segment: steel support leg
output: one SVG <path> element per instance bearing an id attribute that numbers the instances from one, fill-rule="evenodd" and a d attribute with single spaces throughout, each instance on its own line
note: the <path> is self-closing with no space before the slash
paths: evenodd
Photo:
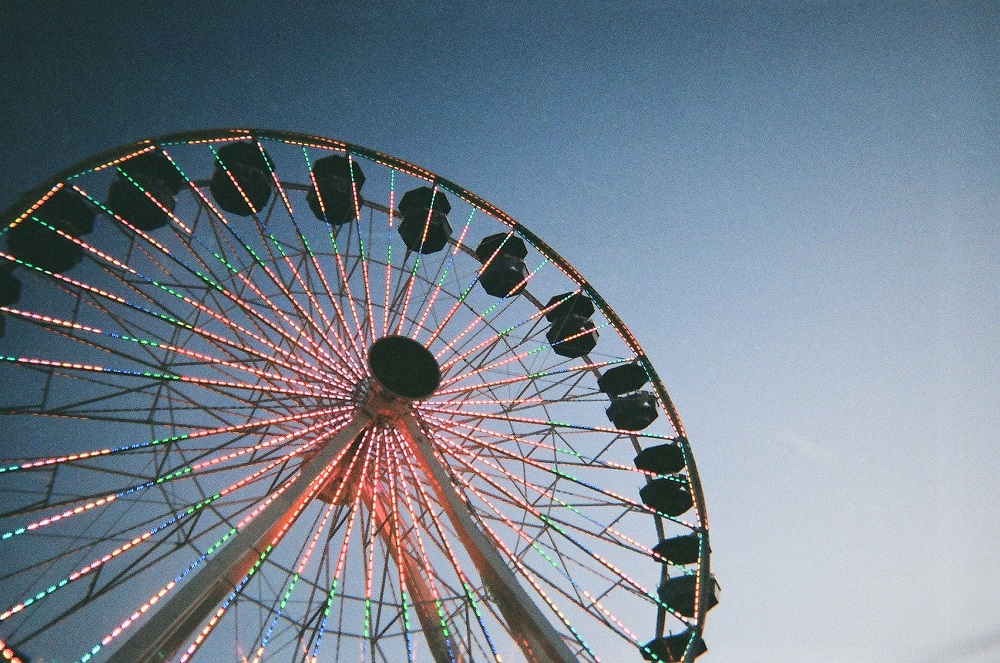
<path id="1" fill-rule="evenodd" d="M 432 442 L 426 437 L 414 415 L 408 414 L 399 417 L 399 431 L 413 446 L 417 460 L 432 486 L 468 554 L 506 622 L 507 631 L 517 642 L 527 659 L 533 663 L 577 663 L 577 658 L 518 582 L 515 576 L 498 552 L 495 543 L 489 540 L 477 524 L 474 516 L 460 496 L 447 470 L 435 455 Z"/>
<path id="2" fill-rule="evenodd" d="M 109 663 L 159 663 L 174 656 L 205 619 L 233 590 L 265 551 L 270 541 L 292 525 L 311 496 L 310 487 L 346 446 L 353 442 L 371 421 L 367 414 L 359 411 L 350 423 L 331 438 L 316 455 L 304 464 L 298 476 L 285 491 L 224 546 L 141 626 L 109 659 Z"/>
<path id="3" fill-rule="evenodd" d="M 385 533 L 380 535 L 388 549 L 388 553 L 392 558 L 401 560 L 406 584 L 410 594 L 412 604 L 435 663 L 464 663 L 465 659 L 462 653 L 454 645 L 450 656 L 437 611 L 437 606 L 423 573 L 417 563 L 417 555 L 411 551 L 402 539 L 383 505 L 366 497 L 365 503 L 371 511 L 376 523 L 381 522 Z"/>

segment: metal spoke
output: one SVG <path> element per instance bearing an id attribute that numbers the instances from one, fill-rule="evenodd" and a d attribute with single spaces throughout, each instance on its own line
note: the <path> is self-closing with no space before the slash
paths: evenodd
<path id="1" fill-rule="evenodd" d="M 678 415 L 646 355 L 613 310 L 571 266 L 537 236 L 479 196 L 410 163 L 358 146 L 302 134 L 239 129 L 185 133 L 137 143 L 89 159 L 27 195 L 0 218 L 0 491 L 0 641 L 18 651 L 83 663 L 330 660 L 539 663 L 614 660 L 627 648 L 651 660 L 690 663 L 699 655 L 706 613 L 714 602 L 704 501 L 691 451 Z"/>

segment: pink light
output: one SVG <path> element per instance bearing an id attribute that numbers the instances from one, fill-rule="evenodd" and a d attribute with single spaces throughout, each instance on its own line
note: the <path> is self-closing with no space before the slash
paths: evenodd
<path id="1" fill-rule="evenodd" d="M 554 473 L 551 467 L 534 460 L 485 443 L 480 438 L 454 431 L 450 427 L 446 427 L 449 433 L 459 438 L 467 440 L 509 458 L 518 463 L 524 463 L 548 473 Z M 492 463 L 480 454 L 469 454 L 469 451 L 460 447 L 454 447 L 473 457 L 476 461 L 500 472 L 512 480 L 528 487 L 540 494 L 566 506 L 554 493 L 512 473 L 502 466 Z M 518 443 L 523 443 L 533 447 L 558 452 L 557 447 L 529 441 L 525 438 L 488 431 L 462 423 L 463 428 L 474 430 Z M 654 554 L 651 548 L 635 540 L 611 526 L 601 524 L 602 530 L 610 532 L 645 554 Z M 594 461 L 585 465 L 606 467 L 640 474 L 656 476 L 655 473 L 649 473 L 632 467 L 604 461 Z M 580 532 L 595 536 L 592 532 L 567 524 Z M 631 508 L 640 505 L 630 501 L 625 506 Z M 430 417 L 443 425 L 447 423 L 435 417 Z M 486 477 L 477 471 L 477 475 Z"/>
<path id="2" fill-rule="evenodd" d="M 577 425 L 546 420 L 515 416 L 511 414 L 475 412 L 458 409 L 450 409 L 432 406 L 430 402 L 424 402 L 418 406 L 422 412 L 435 412 L 441 414 L 467 416 L 473 418 L 515 422 L 536 425 L 544 427 L 562 428 L 607 433 L 628 437 L 632 436 L 661 439 L 669 439 L 664 436 L 644 434 L 638 434 L 634 431 L 609 427 Z"/>
<path id="3" fill-rule="evenodd" d="M 464 353 L 452 358 L 441 367 L 442 373 L 455 363 L 463 359 L 474 352 L 499 339 L 500 335 L 498 334 L 484 340 L 474 347 Z M 459 340 L 478 323 L 479 318 L 477 318 L 457 337 L 445 343 L 446 348 L 441 350 L 436 356 L 439 359 L 448 348 L 454 350 L 454 345 Z M 555 302 L 530 316 L 525 322 L 536 320 L 555 308 L 559 302 Z"/>
<path id="4" fill-rule="evenodd" d="M 407 318 L 407 312 L 413 289 L 415 282 L 415 276 L 421 261 L 421 254 L 417 252 L 414 259 L 414 265 L 408 278 L 406 293 L 395 333 L 400 335 L 403 323 Z M 430 226 L 430 222 L 433 216 L 434 210 L 434 203 L 438 190 L 436 183 L 433 188 L 432 196 L 420 241 L 418 246 L 422 247 L 426 239 Z"/>
<path id="5" fill-rule="evenodd" d="M 360 370 L 349 353 L 340 335 L 335 331 L 332 323 L 316 299 L 312 289 L 308 287 L 302 279 L 301 275 L 289 256 L 285 255 L 284 259 L 297 281 L 322 319 L 324 327 L 344 352 L 342 356 L 355 374 L 359 377 L 361 376 Z M 284 202 L 287 211 L 294 224 L 294 213 L 283 186 L 272 169 L 271 174 Z M 324 273 L 317 262 L 314 255 L 309 251 L 311 263 L 323 282 L 327 292 L 332 300 L 333 296 L 329 286 L 326 282 Z M 325 213 L 325 206 L 321 196 L 313 173 L 310 168 L 309 175 L 320 204 L 321 210 Z M 263 148 L 258 140 L 258 146 L 263 152 Z M 300 231 L 299 236 L 304 241 Z"/>
<path id="6" fill-rule="evenodd" d="M 433 307 L 435 301 L 442 289 L 442 282 L 439 280 L 433 291 L 431 296 L 413 332 L 412 339 L 416 340 L 419 330 L 422 329 L 425 321 Z M 470 213 L 470 218 L 466 223 L 461 232 L 459 237 L 452 250 L 451 259 L 453 261 L 459 250 L 469 229 L 472 217 Z M 424 345 L 428 346 L 450 319 L 447 315 L 445 319 Z M 457 308 L 458 304 L 457 302 L 453 309 Z"/>
<path id="7" fill-rule="evenodd" d="M 331 228 L 330 236 L 334 249 L 334 255 L 339 275 L 344 286 L 345 296 L 350 306 L 350 310 L 355 327 L 362 342 L 360 350 L 354 339 L 354 335 L 348 333 L 348 337 L 358 356 L 365 356 L 363 350 L 365 346 L 364 342 L 364 338 L 361 334 L 362 329 L 355 305 L 353 296 L 341 253 L 337 247 L 335 239 Z M 341 320 L 345 330 L 349 329 L 343 317 L 341 312 Z"/>
<path id="8" fill-rule="evenodd" d="M 632 587 L 670 610 L 677 618 L 686 623 L 692 623 L 682 615 L 656 599 L 650 591 L 597 552 L 588 549 L 567 534 L 562 533 L 565 538 L 583 552 L 599 562 L 603 566 L 629 583 Z M 551 519 L 540 512 L 533 506 L 474 468 L 471 463 L 453 455 L 456 460 L 467 467 L 484 481 L 495 488 L 517 505 L 543 522 Z M 475 494 L 511 528 L 511 530 L 530 545 L 534 545 L 534 540 L 513 523 L 477 489 L 464 477 L 457 473 L 453 476 Z M 637 507 L 642 506 L 608 491 L 596 491 L 603 494 L 610 495 L 623 502 L 627 506 Z M 496 540 L 498 545 L 507 549 L 486 523 L 482 523 Z M 440 437 L 434 437 L 444 448 L 453 446 Z M 501 471 L 510 478 L 515 477 L 501 467 Z M 517 558 L 511 558 L 515 563 L 522 566 Z M 656 512 L 648 506 L 642 510 Z M 576 529 L 581 532 L 593 535 L 589 531 Z M 525 458 L 525 463 L 530 460 Z M 526 485 L 531 485 L 522 481 Z"/>
<path id="9" fill-rule="evenodd" d="M 462 387 L 457 387 L 446 390 L 437 390 L 433 396 L 437 397 L 482 389 L 488 389 L 493 387 L 525 381 L 537 379 L 538 374 L 527 374 L 509 378 L 493 381 L 479 383 Z M 568 369 L 545 372 L 545 377 L 561 374 L 594 370 L 612 364 L 621 363 L 619 359 L 606 361 L 585 363 Z"/>
<path id="10" fill-rule="evenodd" d="M 290 343 L 305 351 L 305 347 L 300 343 L 278 328 L 267 318 L 254 309 L 244 306 L 242 300 L 223 288 L 222 294 L 235 304 L 240 307 L 243 312 L 256 318 L 263 324 L 281 335 Z M 264 301 L 271 304 L 271 310 L 277 314 L 293 329 L 301 335 L 302 331 L 282 312 L 274 306 L 266 296 L 242 272 L 233 275 L 240 280 Z M 218 220 L 228 228 L 229 223 L 223 214 L 215 208 L 205 195 L 194 183 L 189 180 L 192 190 L 207 208 L 211 209 Z M 281 282 L 270 270 L 266 265 L 258 264 L 293 304 L 297 303 Z M 184 301 L 227 324 L 231 321 L 225 317 L 210 311 L 205 307 L 199 306 L 185 297 Z M 272 344 L 241 328 L 244 333 L 276 350 Z M 332 359 L 325 351 L 321 353 L 328 359 Z M 314 348 L 318 347 L 314 341 L 311 344 Z M 307 352 L 311 357 L 320 358 Z M 312 338 L 304 337 L 310 342 Z M 335 367 L 337 362 L 331 362 Z"/>
<path id="11" fill-rule="evenodd" d="M 425 577 L 428 581 L 427 585 L 436 604 L 441 606 L 441 597 L 434 579 L 437 577 L 425 548 L 420 527 L 413 527 L 412 531 L 416 540 Z M 413 484 L 418 486 L 421 482 L 417 479 L 409 460 L 408 446 L 397 430 L 391 431 L 397 442 L 394 448 L 393 458 L 397 469 L 393 477 L 401 476 L 399 460 L 396 454 L 403 451 L 407 464 L 414 479 Z M 416 524 L 420 522 L 412 503 L 406 483 L 402 483 L 404 504 L 412 522 Z M 427 512 L 435 524 L 435 529 L 441 531 L 440 522 L 434 513 L 432 505 L 428 502 Z M 444 614 L 439 606 L 438 614 L 443 626 Z M 401 540 L 399 545 L 401 552 L 403 549 L 403 542 Z M 453 564 L 457 569 L 457 564 Z"/>
<path id="12" fill-rule="evenodd" d="M 424 347 L 429 347 L 430 343 L 440 335 L 444 328 L 451 319 L 462 303 L 461 299 L 455 302 L 452 307 L 446 315 L 442 323 L 428 339 Z M 445 342 L 446 348 L 451 348 L 453 344 L 463 337 L 473 328 L 481 322 L 482 318 L 477 316 L 469 325 L 468 327 L 450 342 Z M 477 272 L 477 281 L 489 266 L 499 254 L 499 250 L 497 250 L 481 265 Z M 455 252 L 459 248 L 456 244 Z M 508 238 L 514 233 L 510 232 Z M 465 228 L 468 229 L 468 223 Z M 462 232 L 464 237 L 465 231 Z"/>
<path id="13" fill-rule="evenodd" d="M 386 263 L 386 271 L 385 278 L 386 288 L 383 315 L 383 336 L 387 336 L 389 331 L 390 290 L 392 281 L 391 262 L 391 239 L 388 241 L 388 253 Z M 395 170 L 391 170 L 390 177 L 389 208 L 388 215 L 388 229 L 389 237 L 391 238 L 393 228 L 393 217 L 395 205 Z"/>
<path id="14" fill-rule="evenodd" d="M 326 278 L 324 271 L 316 263 L 316 271 L 333 306 L 336 315 L 346 333 L 349 328 L 343 311 Z M 309 171 L 310 179 L 316 192 L 324 215 L 326 214 L 325 207 L 320 194 L 318 184 L 310 166 Z M 353 360 L 353 358 L 348 352 L 347 355 L 349 363 L 355 370 L 356 375 L 360 378 L 363 374 L 362 370 Z M 347 332 L 347 336 L 356 355 L 361 357 L 361 353 L 351 334 Z M 303 148 L 303 154 L 306 159 L 307 167 L 309 164 L 308 155 Z M 337 335 L 337 337 L 343 348 L 343 341 Z"/>
<path id="15" fill-rule="evenodd" d="M 149 345 L 190 357 L 207 363 L 220 365 L 246 372 L 259 377 L 297 385 L 308 389 L 315 383 L 309 383 L 286 376 L 257 369 L 243 363 L 234 362 L 166 343 L 150 342 Z M 0 310 L 7 313 L 23 318 L 101 335 L 112 335 L 101 329 L 67 321 L 60 319 L 3 306 Z M 349 391 L 350 387 L 345 383 L 338 384 Z M 128 341 L 138 341 L 130 337 L 123 337 Z"/>
<path id="16" fill-rule="evenodd" d="M 287 356 L 297 359 L 299 358 L 287 351 L 280 350 L 277 346 L 233 322 L 230 316 L 220 314 L 186 296 L 182 296 L 182 301 L 228 326 Z M 55 230 L 60 236 L 137 277 L 142 278 L 134 269 L 99 251 L 85 242 L 60 230 Z M 282 335 L 291 343 L 301 346 L 293 339 L 284 334 L 266 318 L 256 311 L 244 306 L 242 301 L 224 288 L 223 294 L 240 307 L 246 314 L 251 314 Z M 128 305 L 127 301 L 120 297 L 59 274 L 52 274 L 51 276 L 122 304 Z M 159 250 L 165 255 L 172 255 L 169 250 L 146 233 L 132 226 L 118 215 L 113 216 Z M 99 205 L 101 204 L 91 197 L 79 186 L 73 186 L 74 190 Z M 209 204 L 203 193 L 192 184 L 192 187 L 207 205 Z M 16 258 L 1 251 L 0 256 L 16 262 Z M 257 290 L 257 294 L 265 301 L 270 301 Z M 204 334 L 210 337 L 217 338 L 212 334 Z M 331 362 L 332 366 L 337 366 L 337 362 Z M 242 277 L 246 283 L 246 277 L 241 274 Z M 228 345 L 230 341 L 222 340 Z M 292 325 L 300 333 L 302 331 Z M 269 276 L 275 277 L 268 271 Z"/>
<path id="17" fill-rule="evenodd" d="M 472 584 L 462 570 L 454 551 L 449 543 L 444 529 L 440 521 L 433 513 L 432 502 L 421 481 L 417 480 L 412 482 L 427 507 L 427 511 L 431 516 L 440 540 L 444 547 L 447 556 L 467 593 Z M 486 638 L 496 663 L 501 663 L 501 657 L 497 652 L 482 620 L 477 613 L 477 620 Z M 404 454 L 404 459 L 409 469 L 411 476 L 416 477 L 417 473 L 412 461 L 412 454 Z M 409 500 L 408 490 L 404 487 L 404 497 L 407 501 L 407 507 L 412 517 L 416 523 L 416 517 Z M 405 442 L 396 431 L 396 435 L 400 443 L 400 447 L 405 446 Z M 397 476 L 402 473 L 396 473 Z"/>
<path id="18" fill-rule="evenodd" d="M 533 586 L 567 626 L 573 628 L 558 608 L 547 596 L 533 578 L 528 574 L 528 570 L 516 555 L 507 547 L 485 521 L 483 526 L 500 549 L 504 550 L 507 556 L 522 572 L 522 576 Z M 515 524 L 466 479 L 456 472 L 453 476 L 470 490 L 507 525 L 509 529 L 530 546 L 536 545 L 536 541 Z M 572 543 L 584 553 L 589 555 L 644 594 L 648 596 L 649 592 L 630 577 L 598 554 L 585 548 L 573 539 L 564 534 L 567 540 Z M 516 495 L 508 491 L 496 482 L 477 472 L 484 481 L 492 486 L 521 508 L 538 518 L 541 523 L 548 519 L 531 505 Z M 456 457 L 459 462 L 476 472 L 472 465 Z M 449 446 L 443 439 L 436 437 L 439 443 Z"/>

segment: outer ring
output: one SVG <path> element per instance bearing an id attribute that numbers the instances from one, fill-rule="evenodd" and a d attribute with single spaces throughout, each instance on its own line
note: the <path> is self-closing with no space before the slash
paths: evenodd
<path id="1" fill-rule="evenodd" d="M 707 587 L 711 583 L 709 533 L 706 507 L 701 482 L 683 425 L 667 391 L 650 361 L 635 338 L 621 319 L 602 296 L 564 259 L 545 242 L 515 219 L 496 206 L 452 181 L 414 164 L 372 149 L 328 138 L 298 132 L 269 129 L 225 128 L 179 132 L 137 141 L 106 150 L 76 163 L 24 193 L 0 215 L 0 224 L 8 225 L 22 220 L 37 207 L 38 201 L 68 180 L 87 172 L 110 166 L 139 151 L 155 146 L 183 143 L 213 142 L 245 138 L 265 138 L 292 144 L 340 150 L 361 155 L 377 163 L 403 171 L 437 185 L 453 193 L 471 205 L 484 211 L 510 227 L 552 262 L 590 297 L 644 367 L 650 377 L 650 382 L 671 424 L 678 433 L 678 442 L 683 451 L 694 504 L 700 526 L 702 546 L 697 574 L 699 587 Z M 697 601 L 694 630 L 701 638 L 708 604 L 708 593 L 700 591 Z M 657 635 L 662 635 L 662 616 L 658 618 Z"/>

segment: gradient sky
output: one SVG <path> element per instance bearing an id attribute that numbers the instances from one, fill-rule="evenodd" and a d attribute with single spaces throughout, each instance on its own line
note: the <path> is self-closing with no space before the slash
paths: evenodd
<path id="1" fill-rule="evenodd" d="M 705 489 L 722 601 L 707 619 L 705 662 L 985 663 L 1000 661 L 1000 364 L 1000 5 L 989 3 L 774 3 L 618 2 L 595 11 L 582 2 L 520 3 L 514 8 L 473 3 L 263 2 L 178 2 L 145 11 L 121 9 L 118 2 L 4 2 L 0 15 L 0 208 L 52 174 L 96 152 L 136 139 L 192 128 L 235 126 L 282 128 L 330 136 L 394 154 L 450 178 L 511 213 L 560 252 L 602 293 L 635 333 L 669 389 L 688 430 Z"/>

